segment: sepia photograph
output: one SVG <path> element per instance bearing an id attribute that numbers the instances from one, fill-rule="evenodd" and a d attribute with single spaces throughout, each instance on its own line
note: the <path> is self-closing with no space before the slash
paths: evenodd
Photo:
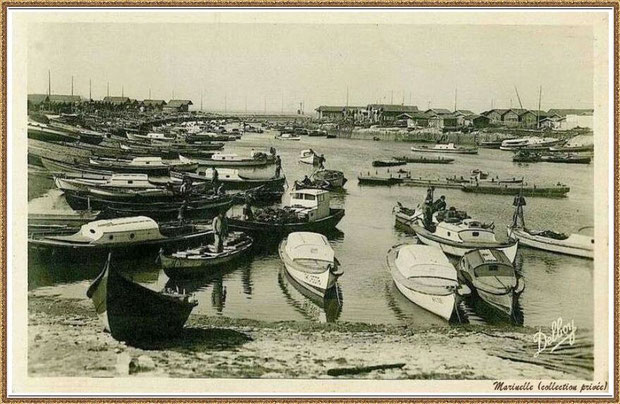
<path id="1" fill-rule="evenodd" d="M 430 396 L 616 397 L 615 230 L 617 150 L 614 136 L 616 8 L 603 4 L 599 7 L 563 9 L 237 9 L 4 8 L 9 20 L 5 45 L 8 124 L 4 143 L 7 239 L 5 330 L 9 347 L 4 356 L 8 397 L 88 395 L 259 396 Z"/>

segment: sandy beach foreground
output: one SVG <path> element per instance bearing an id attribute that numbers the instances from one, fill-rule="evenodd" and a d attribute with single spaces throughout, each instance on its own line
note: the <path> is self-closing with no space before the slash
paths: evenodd
<path id="1" fill-rule="evenodd" d="M 403 326 L 391 326 L 350 323 L 321 324 L 306 322 L 262 322 L 196 315 L 191 315 L 183 335 L 162 343 L 133 346 L 114 340 L 102 327 L 89 301 L 41 295 L 31 292 L 29 296 L 29 372 L 31 376 L 107 377 L 128 375 L 143 376 L 223 378 L 332 378 L 413 379 L 562 379 L 591 378 L 592 358 L 591 347 L 568 346 L 565 352 L 543 353 L 535 359 L 536 346 L 533 337 L 537 330 L 526 328 L 498 328 L 486 326 L 466 326 L 420 329 Z"/>

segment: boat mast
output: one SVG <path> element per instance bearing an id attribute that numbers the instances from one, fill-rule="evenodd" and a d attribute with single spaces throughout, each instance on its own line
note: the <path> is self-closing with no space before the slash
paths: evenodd
<path id="1" fill-rule="evenodd" d="M 540 119 L 541 103 L 542 85 L 540 85 L 539 90 L 539 98 L 537 114 L 537 128 L 540 128 Z"/>
<path id="2" fill-rule="evenodd" d="M 48 98 L 51 94 L 51 72 L 52 71 L 48 70 Z"/>
<path id="3" fill-rule="evenodd" d="M 455 94 L 454 109 L 455 113 L 457 110 L 457 93 L 458 89 L 456 87 L 455 89 Z"/>
<path id="4" fill-rule="evenodd" d="M 517 89 L 516 84 L 514 87 L 518 100 L 520 107 L 520 109 L 523 109 L 523 106 Z"/>

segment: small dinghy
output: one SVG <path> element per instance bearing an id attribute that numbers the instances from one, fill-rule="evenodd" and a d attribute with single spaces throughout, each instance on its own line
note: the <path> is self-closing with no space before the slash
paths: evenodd
<path id="1" fill-rule="evenodd" d="M 335 170 L 322 169 L 317 171 L 312 174 L 312 180 L 316 182 L 324 182 L 329 183 L 329 189 L 343 188 L 348 180 L 341 171 Z"/>
<path id="2" fill-rule="evenodd" d="M 472 250 L 465 254 L 458 264 L 459 276 L 469 288 L 473 290 L 482 301 L 490 306 L 501 314 L 513 319 L 518 295 L 524 290 L 524 283 L 522 279 L 517 277 L 513 265 L 502 251 L 491 249 Z"/>
<path id="3" fill-rule="evenodd" d="M 300 153 L 299 162 L 310 165 L 317 166 L 319 165 L 320 157 L 311 149 L 305 149 L 307 150 L 302 150 Z"/>
<path id="4" fill-rule="evenodd" d="M 155 291 L 134 282 L 126 277 L 110 265 L 111 257 L 110 253 L 103 270 L 87 290 L 87 295 L 93 302 L 95 309 L 105 328 L 116 339 L 122 341 L 130 341 L 151 340 L 155 338 L 166 338 L 177 334 L 181 332 L 193 308 L 198 304 L 192 295 L 169 290 Z"/>
<path id="5" fill-rule="evenodd" d="M 279 248 L 279 255 L 285 266 L 287 273 L 304 287 L 314 293 L 320 296 L 325 296 L 326 292 L 335 286 L 337 280 L 343 273 L 343 272 L 326 237 L 320 234 L 308 232 L 294 232 L 281 242 Z"/>
<path id="6" fill-rule="evenodd" d="M 278 140 L 289 141 L 300 141 L 301 139 L 301 137 L 290 133 L 283 133 L 274 137 Z"/>
<path id="7" fill-rule="evenodd" d="M 449 321 L 455 310 L 456 293 L 458 286 L 457 273 L 453 265 L 439 248 L 421 245 L 398 245 L 389 250 L 387 256 L 387 265 L 398 289 L 408 299 L 419 306 Z"/>
<path id="8" fill-rule="evenodd" d="M 164 254 L 163 250 L 160 250 L 160 257 L 162 266 L 166 275 L 172 279 L 194 277 L 207 275 L 222 266 L 240 257 L 245 253 L 249 251 L 253 243 L 253 239 L 242 232 L 233 232 L 224 240 L 222 252 L 217 252 L 214 246 L 207 244 L 194 249 L 190 249 L 173 253 L 169 255 Z"/>
<path id="9" fill-rule="evenodd" d="M 515 207 L 515 212 L 512 225 L 508 226 L 508 236 L 512 239 L 518 240 L 520 244 L 532 248 L 573 256 L 591 259 L 594 259 L 594 238 L 583 234 L 571 234 L 569 235 L 549 230 L 533 230 L 526 228 L 523 213 L 523 206 L 527 205 L 524 197 L 521 195 L 514 198 L 513 206 Z"/>

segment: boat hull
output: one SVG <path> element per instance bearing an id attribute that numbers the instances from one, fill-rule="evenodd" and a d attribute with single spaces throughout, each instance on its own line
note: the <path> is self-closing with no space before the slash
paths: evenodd
<path id="1" fill-rule="evenodd" d="M 409 300 L 417 305 L 449 322 L 455 307 L 455 296 L 454 294 L 442 296 L 424 294 L 408 288 L 395 280 L 394 282 L 399 291 Z"/>
<path id="2" fill-rule="evenodd" d="M 556 240 L 532 235 L 519 229 L 512 229 L 508 228 L 508 236 L 518 239 L 520 244 L 531 248 L 567 255 L 591 259 L 594 259 L 594 250 L 585 246 L 581 246 L 572 244 L 564 243 L 560 240 Z"/>
<path id="3" fill-rule="evenodd" d="M 192 310 L 198 304 L 183 300 L 177 299 L 166 296 L 133 282 L 114 270 L 106 269 L 102 275 L 96 279 L 89 289 L 88 294 L 94 305 L 98 316 L 114 338 L 121 341 L 132 341 L 151 340 L 170 337 L 179 334 L 182 330 Z"/>
<path id="4" fill-rule="evenodd" d="M 311 273 L 304 270 L 303 266 L 299 265 L 287 255 L 285 248 L 287 241 L 282 239 L 279 249 L 279 255 L 284 264 L 287 274 L 291 277 L 301 286 L 318 296 L 325 297 L 326 293 L 334 287 L 339 276 L 335 275 L 327 266 L 324 271 L 319 273 Z"/>
<path id="5" fill-rule="evenodd" d="M 486 194 L 507 195 L 517 195 L 547 197 L 565 197 L 570 190 L 570 187 L 561 185 L 559 186 L 544 187 L 518 186 L 503 185 L 499 184 L 500 185 L 461 185 L 461 189 L 465 192 Z"/>

